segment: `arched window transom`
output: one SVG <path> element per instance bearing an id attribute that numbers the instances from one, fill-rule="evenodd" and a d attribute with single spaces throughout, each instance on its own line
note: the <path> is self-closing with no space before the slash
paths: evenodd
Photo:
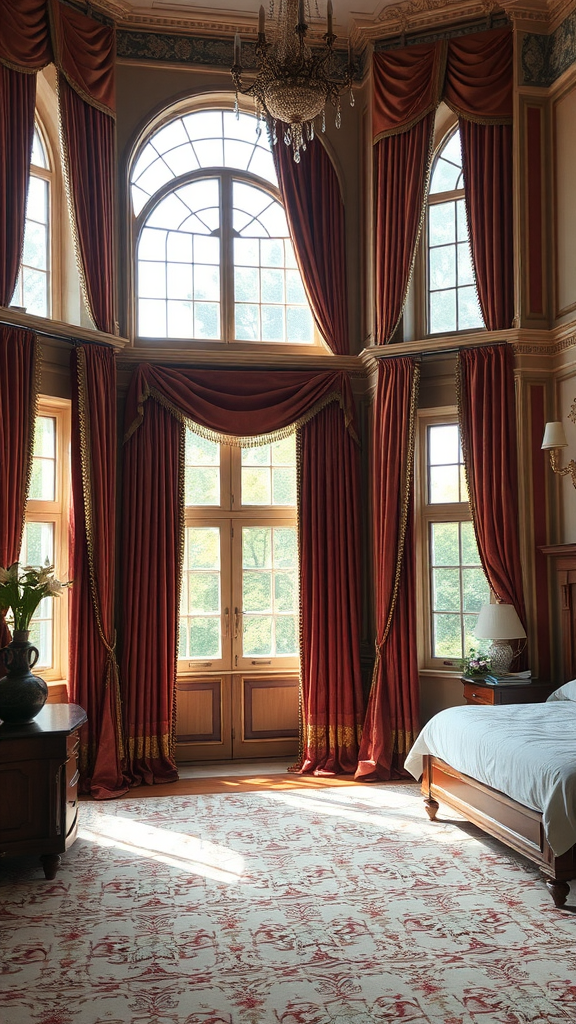
<path id="1" fill-rule="evenodd" d="M 316 339 L 312 315 L 297 266 L 284 210 L 279 198 L 273 160 L 268 139 L 253 116 L 220 110 L 194 113 L 175 119 L 155 133 L 136 157 L 131 176 L 132 201 L 136 220 L 136 248 L 137 334 L 143 338 L 312 344 Z"/>

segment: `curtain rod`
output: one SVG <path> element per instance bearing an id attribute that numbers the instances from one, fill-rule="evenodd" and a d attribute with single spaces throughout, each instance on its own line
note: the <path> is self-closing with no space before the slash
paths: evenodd
<path id="1" fill-rule="evenodd" d="M 468 22 L 459 23 L 447 29 L 427 32 L 400 32 L 374 42 L 374 51 L 379 52 L 402 48 L 408 46 L 466 35 L 481 31 L 505 27 L 510 24 L 508 16 L 503 12 L 495 15 L 491 14 L 484 18 Z"/>

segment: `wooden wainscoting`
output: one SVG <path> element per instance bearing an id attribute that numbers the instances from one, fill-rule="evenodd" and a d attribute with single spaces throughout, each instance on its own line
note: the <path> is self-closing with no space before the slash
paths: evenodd
<path id="1" fill-rule="evenodd" d="M 273 675 L 241 674 L 223 674 L 215 676 L 178 678 L 177 690 L 176 761 L 181 762 L 259 758 L 296 757 L 298 750 L 299 723 L 298 702 L 299 682 L 297 674 L 286 673 Z"/>

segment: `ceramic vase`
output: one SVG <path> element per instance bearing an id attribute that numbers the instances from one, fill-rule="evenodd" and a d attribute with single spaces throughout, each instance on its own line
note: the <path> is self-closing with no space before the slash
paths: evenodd
<path id="1" fill-rule="evenodd" d="M 38 660 L 39 652 L 29 641 L 29 630 L 14 631 L 12 641 L 0 651 L 0 665 L 2 662 L 6 674 L 0 680 L 0 720 L 9 725 L 20 725 L 32 722 L 44 705 L 48 696 L 48 687 L 44 680 L 33 674 L 31 670 Z"/>

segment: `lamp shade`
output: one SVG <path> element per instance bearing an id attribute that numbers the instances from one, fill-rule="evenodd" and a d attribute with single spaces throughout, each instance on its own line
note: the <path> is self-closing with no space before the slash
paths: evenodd
<path id="1" fill-rule="evenodd" d="M 509 604 L 485 604 L 481 606 L 474 632 L 475 636 L 479 639 L 505 640 L 526 638 L 526 633 L 514 607 Z"/>
<path id="2" fill-rule="evenodd" d="M 567 442 L 563 425 L 559 420 L 546 423 L 541 449 L 546 450 L 556 448 L 567 447 Z"/>

